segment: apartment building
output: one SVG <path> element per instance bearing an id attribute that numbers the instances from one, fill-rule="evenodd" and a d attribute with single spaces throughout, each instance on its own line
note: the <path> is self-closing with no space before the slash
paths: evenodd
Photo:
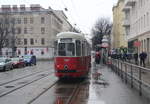
<path id="1" fill-rule="evenodd" d="M 112 34 L 112 38 L 111 42 L 112 44 L 112 48 L 116 49 L 122 47 L 127 47 L 127 39 L 125 33 L 125 28 L 123 26 L 123 22 L 125 15 L 124 17 L 124 12 L 122 11 L 124 4 L 124 0 L 118 0 L 117 4 L 113 7 L 113 21 Z"/>
<path id="2" fill-rule="evenodd" d="M 64 31 L 70 31 L 72 28 L 71 24 L 67 21 L 67 18 L 63 12 L 51 9 L 52 8 L 45 9 L 38 4 L 33 4 L 29 6 L 31 7 L 25 7 L 25 5 L 20 5 L 20 7 L 19 7 L 16 5 L 11 6 L 9 5 L 2 5 L 1 9 L 0 10 L 0 17 L 4 15 L 6 12 L 10 14 L 11 18 L 13 18 L 15 21 L 15 41 L 16 51 L 16 55 L 21 56 L 22 56 L 25 54 L 33 54 L 37 56 L 37 58 L 42 59 L 53 58 L 53 43 L 57 33 Z M 3 54 L 5 55 L 9 53 L 8 51 L 11 51 L 10 48 L 4 48 L 3 50 Z M 61 16 L 59 15 L 57 14 L 61 14 Z"/>
<path id="3" fill-rule="evenodd" d="M 126 33 L 128 41 L 128 44 L 129 48 L 132 48 L 139 53 L 143 51 L 147 52 L 148 54 L 148 60 L 150 63 L 150 5 L 149 7 L 150 3 L 150 0 L 125 0 L 125 2 L 123 10 L 125 14 L 125 18 L 124 23 Z"/>

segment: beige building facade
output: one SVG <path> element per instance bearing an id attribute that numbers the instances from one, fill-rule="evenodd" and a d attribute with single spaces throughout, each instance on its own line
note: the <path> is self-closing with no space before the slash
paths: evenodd
<path id="1" fill-rule="evenodd" d="M 123 27 L 124 13 L 122 10 L 124 5 L 124 0 L 118 0 L 118 1 L 117 5 L 113 7 L 113 21 L 112 36 L 112 41 L 111 39 L 112 45 L 112 50 L 113 48 L 116 49 L 122 47 L 127 47 L 127 39 L 125 33 L 125 28 Z"/>
<path id="2" fill-rule="evenodd" d="M 25 54 L 33 54 L 37 56 L 37 58 L 41 58 L 39 59 L 46 58 L 52 58 L 53 56 L 53 43 L 57 33 L 64 31 L 70 31 L 72 28 L 71 24 L 67 21 L 67 18 L 63 12 L 61 11 L 54 10 L 50 8 L 46 9 L 42 8 L 41 6 L 37 4 L 32 4 L 34 5 L 30 5 L 30 7 L 25 7 L 25 5 L 20 5 L 20 7 L 19 7 L 16 5 L 11 6 L 9 5 L 2 5 L 1 9 L 0 10 L 0 15 L 2 15 L 7 11 L 11 16 L 11 18 L 14 18 L 15 22 L 15 45 L 17 48 L 16 53 L 18 56 L 22 56 Z M 9 50 L 6 48 L 2 50 L 6 51 L 4 53 Z"/>

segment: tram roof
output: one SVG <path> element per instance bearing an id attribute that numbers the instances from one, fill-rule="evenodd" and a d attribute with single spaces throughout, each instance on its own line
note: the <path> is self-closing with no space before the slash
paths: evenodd
<path id="1" fill-rule="evenodd" d="M 70 32 L 62 32 L 57 34 L 57 39 L 62 38 L 70 38 L 82 40 L 86 40 L 85 39 L 84 35 L 80 33 Z"/>

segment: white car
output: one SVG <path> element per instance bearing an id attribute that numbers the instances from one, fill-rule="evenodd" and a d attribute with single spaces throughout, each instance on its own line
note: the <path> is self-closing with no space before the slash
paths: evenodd
<path id="1" fill-rule="evenodd" d="M 0 60 L 0 70 L 3 70 L 4 71 L 13 69 L 13 63 L 12 65 L 11 59 L 7 58 L 5 58 L 1 57 Z"/>

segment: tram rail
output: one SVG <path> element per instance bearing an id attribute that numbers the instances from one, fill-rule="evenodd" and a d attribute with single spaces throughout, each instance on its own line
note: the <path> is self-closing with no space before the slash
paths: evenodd
<path id="1" fill-rule="evenodd" d="M 10 85 L 7 85 L 11 87 L 12 86 L 12 89 L 9 90 L 7 90 L 3 92 L 0 94 L 0 97 L 2 97 L 5 96 L 30 84 L 34 83 L 34 82 L 38 81 L 46 77 L 49 77 L 50 75 L 54 73 L 49 72 L 49 73 L 42 73 L 37 75 L 37 76 L 33 76 L 33 78 L 30 78 L 31 80 L 27 81 L 27 79 L 24 80 L 23 81 L 22 80 L 20 82 L 17 82 L 17 81 L 21 79 L 16 80 L 16 83 L 12 85 L 14 85 L 19 83 L 26 82 L 26 83 L 23 83 L 22 85 L 19 86 L 19 85 L 18 86 L 13 86 L 11 85 L 10 83 L 12 83 L 15 82 L 15 81 L 12 81 L 12 82 L 8 83 L 7 84 L 10 84 Z M 5 84 L 3 84 L 3 87 L 7 87 L 7 86 L 4 86 L 4 85 L 6 85 L 6 83 Z M 29 78 L 29 76 L 28 77 L 21 78 L 24 79 L 24 78 Z M 0 90 L 3 90 L 3 88 L 1 89 Z M 32 76 L 30 75 L 30 77 Z M 36 77 L 34 78 L 34 77 Z M 13 87 L 15 87 L 13 88 Z M 26 81 L 27 81 L 27 82 Z"/>
<path id="2" fill-rule="evenodd" d="M 3 86 L 12 82 L 20 80 L 34 75 L 42 72 L 49 72 L 47 71 L 39 71 L 37 72 L 23 76 L 12 80 L 0 83 L 0 86 Z"/>

